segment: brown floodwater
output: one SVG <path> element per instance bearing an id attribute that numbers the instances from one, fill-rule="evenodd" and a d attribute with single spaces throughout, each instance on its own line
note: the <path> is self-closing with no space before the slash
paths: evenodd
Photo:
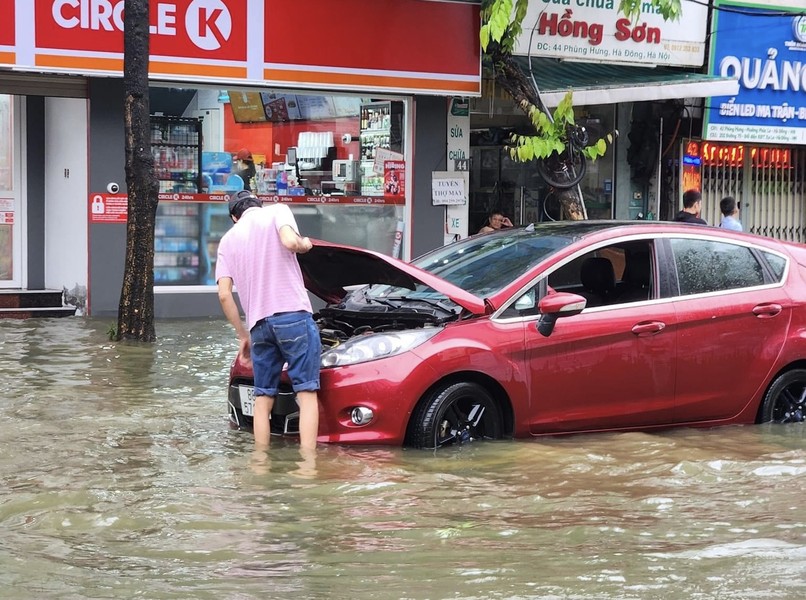
<path id="1" fill-rule="evenodd" d="M 518 599 L 806 599 L 806 428 L 803 424 L 578 436 L 475 444 L 436 453 L 392 448 L 322 446 L 313 458 L 301 455 L 296 444 L 275 440 L 269 454 L 253 453 L 251 434 L 229 429 L 225 411 L 227 368 L 236 348 L 234 334 L 225 320 L 174 320 L 157 322 L 158 342 L 152 345 L 117 344 L 106 337 L 112 320 L 77 318 L 0 322 L 0 586 L 4 598 L 173 598 Z"/>

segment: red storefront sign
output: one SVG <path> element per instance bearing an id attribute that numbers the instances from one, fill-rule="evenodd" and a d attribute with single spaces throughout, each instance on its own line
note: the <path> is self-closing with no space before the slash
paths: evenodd
<path id="1" fill-rule="evenodd" d="M 8 64 L 12 65 L 16 63 L 15 44 L 15 0 L 0 0 L 0 64 Z"/>
<path id="2" fill-rule="evenodd" d="M 313 204 L 326 205 L 405 205 L 405 199 L 403 195 L 392 197 L 362 196 L 303 196 L 281 195 L 270 195 L 258 194 L 257 197 L 264 203 L 278 202 L 297 205 L 302 204 L 309 205 Z M 167 193 L 160 193 L 158 197 L 159 201 L 178 202 L 227 202 L 231 196 L 224 194 Z"/>
<path id="3" fill-rule="evenodd" d="M 211 78 L 242 78 L 246 76 L 246 3 L 242 0 L 150 0 L 150 73 L 155 74 L 196 75 Z M 85 71 L 122 71 L 123 43 L 123 0 L 39 0 L 36 4 L 36 66 L 62 69 L 69 68 Z"/>
<path id="4" fill-rule="evenodd" d="M 339 196 L 299 196 L 257 195 L 263 203 L 275 203 L 279 202 L 297 205 L 405 205 L 405 197 L 401 195 L 393 197 Z M 88 201 L 88 215 L 90 223 L 112 223 L 123 224 L 127 223 L 128 213 L 128 196 L 124 195 L 98 194 L 90 194 Z M 158 197 L 160 202 L 208 202 L 217 203 L 229 201 L 229 195 L 225 194 L 160 193 Z M 6 223 L 13 223 L 13 212 L 0 213 L 0 220 L 5 214 Z"/>
<path id="5" fill-rule="evenodd" d="M 150 0 L 151 42 L 150 70 L 152 77 L 189 79 L 198 82 L 230 82 L 264 87 L 274 86 L 425 93 L 468 96 L 481 94 L 480 30 L 479 5 L 465 0 L 306 0 L 302 4 L 281 0 Z M 116 76 L 123 75 L 123 0 L 30 0 L 34 6 L 14 9 L 15 0 L 0 0 L 0 56 L 1 61 L 23 70 L 42 72 L 93 73 Z M 32 11 L 34 19 L 32 53 L 34 64 L 19 64 L 19 56 L 3 47 L 5 37 L 14 42 L 15 21 L 27 28 Z"/>
<path id="6" fill-rule="evenodd" d="M 281 83 L 314 83 L 326 87 L 405 89 L 417 88 L 465 94 L 480 94 L 479 7 L 465 2 L 410 0 L 305 0 L 304 28 L 299 29 L 277 25 L 299 21 L 299 5 L 285 0 L 266 0 L 265 21 L 265 80 Z"/>

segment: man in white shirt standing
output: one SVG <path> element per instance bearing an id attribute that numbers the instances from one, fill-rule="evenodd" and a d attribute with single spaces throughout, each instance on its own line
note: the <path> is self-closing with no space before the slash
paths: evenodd
<path id="1" fill-rule="evenodd" d="M 733 197 L 727 196 L 721 200 L 720 205 L 722 216 L 720 227 L 735 231 L 743 231 L 742 223 L 739 221 L 740 209 L 740 205 Z"/>

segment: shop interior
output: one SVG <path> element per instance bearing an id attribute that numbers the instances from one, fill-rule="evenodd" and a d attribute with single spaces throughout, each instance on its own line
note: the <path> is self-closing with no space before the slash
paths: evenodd
<path id="1" fill-rule="evenodd" d="M 152 149 L 161 194 L 173 193 L 178 201 L 161 201 L 158 208 L 155 247 L 155 284 L 160 285 L 213 285 L 217 244 L 231 224 L 222 196 L 247 188 L 262 197 L 297 196 L 299 201 L 287 197 L 302 234 L 392 254 L 396 234 L 403 220 L 405 189 L 401 167 L 405 168 L 406 105 L 403 100 L 327 94 L 316 95 L 267 90 L 183 89 L 153 86 L 150 95 L 152 130 Z M 372 197 L 383 197 L 390 202 L 372 202 Z"/>
<path id="2" fill-rule="evenodd" d="M 510 98 L 500 93 L 492 93 L 480 98 L 473 98 L 470 102 L 471 136 L 471 167 L 469 205 L 469 230 L 473 234 L 485 225 L 489 214 L 498 210 L 511 219 L 514 224 L 526 224 L 561 219 L 560 207 L 555 191 L 542 180 L 532 162 L 523 163 L 512 160 L 506 147 L 512 133 L 531 134 L 535 132 L 529 120 Z M 589 161 L 587 172 L 580 186 L 589 219 L 612 219 L 613 207 L 615 152 L 610 151 L 594 162 Z M 575 120 L 588 129 L 592 143 L 616 128 L 615 105 L 575 106 Z"/>

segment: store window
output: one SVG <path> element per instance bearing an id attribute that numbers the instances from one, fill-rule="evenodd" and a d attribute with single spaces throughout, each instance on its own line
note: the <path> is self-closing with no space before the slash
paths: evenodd
<path id="1" fill-rule="evenodd" d="M 400 251 L 395 236 L 402 227 L 406 199 L 406 102 L 396 99 L 273 91 L 151 88 L 152 148 L 161 191 L 157 217 L 155 245 L 155 284 L 160 285 L 213 285 L 218 241 L 231 225 L 226 204 L 227 195 L 250 188 L 265 202 L 288 202 L 303 235 L 392 254 Z"/>
<path id="2" fill-rule="evenodd" d="M 520 163 L 512 160 L 506 148 L 511 133 L 529 134 L 534 132 L 534 128 L 525 116 L 514 106 L 497 109 L 501 112 L 495 115 L 471 113 L 471 164 L 469 218 L 470 232 L 475 233 L 484 226 L 489 214 L 494 210 L 501 211 L 517 225 L 555 220 L 562 218 L 556 192 L 542 180 L 533 162 Z M 586 174 L 580 185 L 589 219 L 610 219 L 613 213 L 615 149 L 609 144 L 607 154 L 594 162 L 589 161 Z M 576 121 L 589 130 L 592 141 L 604 136 L 615 128 L 615 109 L 613 105 L 576 107 Z"/>
<path id="3" fill-rule="evenodd" d="M 8 222 L 7 214 L 14 215 L 13 180 L 13 96 L 0 94 L 0 216 L 4 217 L 0 221 L 0 281 L 10 281 L 13 277 L 13 224 Z"/>

